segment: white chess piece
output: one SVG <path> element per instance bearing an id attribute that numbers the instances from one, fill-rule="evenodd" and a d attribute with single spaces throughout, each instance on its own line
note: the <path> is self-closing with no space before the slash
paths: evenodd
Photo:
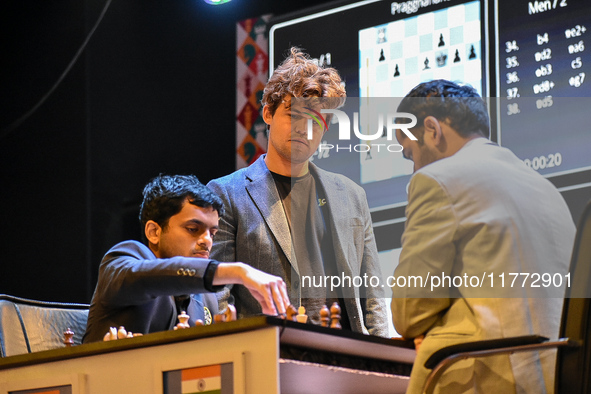
<path id="1" fill-rule="evenodd" d="M 184 311 L 182 311 L 180 315 L 178 315 L 179 322 L 174 328 L 174 330 L 188 328 L 190 327 L 188 321 L 190 318 L 190 316 Z"/>
<path id="2" fill-rule="evenodd" d="M 117 339 L 127 338 L 127 333 L 126 329 L 122 326 L 120 326 L 118 331 L 117 332 Z"/>
<path id="3" fill-rule="evenodd" d="M 296 320 L 301 323 L 307 323 L 308 316 L 304 313 L 306 313 L 306 310 L 304 306 L 300 306 L 298 309 L 298 313 L 296 316 Z"/>
<path id="4" fill-rule="evenodd" d="M 116 328 L 114 327 L 110 327 L 109 331 L 107 332 L 103 338 L 103 342 L 104 341 L 116 340 L 118 336 L 118 332 Z"/>

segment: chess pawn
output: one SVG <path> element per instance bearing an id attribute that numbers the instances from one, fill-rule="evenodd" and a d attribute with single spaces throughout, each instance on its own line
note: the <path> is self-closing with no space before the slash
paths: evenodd
<path id="1" fill-rule="evenodd" d="M 331 307 L 330 309 L 331 315 L 331 322 L 330 327 L 333 328 L 340 329 L 342 328 L 340 323 L 341 315 L 341 308 L 337 302 L 334 302 Z"/>
<path id="2" fill-rule="evenodd" d="M 329 316 L 330 312 L 327 306 L 325 305 L 324 304 L 320 311 L 320 316 L 321 326 L 324 327 L 329 327 L 330 316 L 329 318 Z"/>
<path id="3" fill-rule="evenodd" d="M 296 317 L 296 320 L 301 323 L 307 323 L 308 317 L 306 314 L 306 310 L 304 306 L 300 306 L 298 309 L 298 313 Z"/>
<path id="4" fill-rule="evenodd" d="M 74 337 L 74 333 L 70 328 L 66 328 L 68 329 L 64 332 L 64 344 L 68 347 L 72 346 L 74 344 L 73 335 Z"/>
<path id="5" fill-rule="evenodd" d="M 127 338 L 127 333 L 126 329 L 122 326 L 120 326 L 117 332 L 117 339 L 120 339 Z"/>
<path id="6" fill-rule="evenodd" d="M 195 326 L 204 326 L 204 321 L 200 319 L 196 319 L 195 322 Z"/>

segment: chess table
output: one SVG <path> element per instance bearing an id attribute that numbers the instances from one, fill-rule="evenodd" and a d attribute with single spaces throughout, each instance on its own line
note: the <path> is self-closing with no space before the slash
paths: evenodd
<path id="1" fill-rule="evenodd" d="M 0 393 L 25 394 L 44 393 L 75 394 L 98 393 L 149 393 L 176 394 L 204 392 L 213 386 L 217 391 L 206 391 L 213 393 L 255 394 L 292 393 L 404 393 L 415 354 L 412 344 L 406 341 L 369 336 L 341 330 L 290 321 L 267 316 L 257 316 L 239 320 L 104 342 L 93 343 L 4 358 L 0 359 Z M 207 377 L 201 373 L 211 370 L 218 371 Z"/>

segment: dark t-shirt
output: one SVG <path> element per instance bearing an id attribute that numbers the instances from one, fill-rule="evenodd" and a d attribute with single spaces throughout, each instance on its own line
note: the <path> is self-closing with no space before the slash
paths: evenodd
<path id="1" fill-rule="evenodd" d="M 303 287 L 301 304 L 305 307 L 310 320 L 316 324 L 320 323 L 320 310 L 325 303 L 329 308 L 334 301 L 338 302 L 341 307 L 341 324 L 343 328 L 350 329 L 350 325 L 340 289 L 330 290 L 330 279 L 326 282 L 323 278 L 333 276 L 339 276 L 335 259 L 329 223 L 330 217 L 328 210 L 322 208 L 321 202 L 324 198 L 324 192 L 321 185 L 310 172 L 301 177 L 286 177 L 272 172 L 274 180 L 285 210 L 291 233 L 295 256 L 291 261 L 296 261 L 301 280 L 305 275 L 311 278 L 312 287 Z"/>

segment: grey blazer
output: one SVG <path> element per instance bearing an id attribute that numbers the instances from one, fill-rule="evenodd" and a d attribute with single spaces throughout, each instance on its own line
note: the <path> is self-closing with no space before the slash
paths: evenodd
<path id="1" fill-rule="evenodd" d="M 221 261 L 241 261 L 265 272 L 285 278 L 293 305 L 298 306 L 301 295 L 301 284 L 286 215 L 272 176 L 261 156 L 256 162 L 227 176 L 210 181 L 208 185 L 223 201 L 226 212 L 220 221 L 220 228 L 214 240 L 212 258 Z M 325 191 L 328 209 L 332 220 L 327 224 L 332 232 L 334 251 L 339 272 L 348 276 L 374 275 L 382 278 L 369 210 L 363 189 L 344 176 L 325 171 L 310 163 L 310 170 L 318 179 Z M 388 336 L 387 314 L 381 288 L 368 288 L 361 293 L 357 288 L 346 295 L 345 302 L 352 329 L 358 332 L 381 336 Z M 234 286 L 219 295 L 221 310 L 229 303 L 234 303 L 240 318 L 261 313 L 260 305 L 243 286 Z"/>

